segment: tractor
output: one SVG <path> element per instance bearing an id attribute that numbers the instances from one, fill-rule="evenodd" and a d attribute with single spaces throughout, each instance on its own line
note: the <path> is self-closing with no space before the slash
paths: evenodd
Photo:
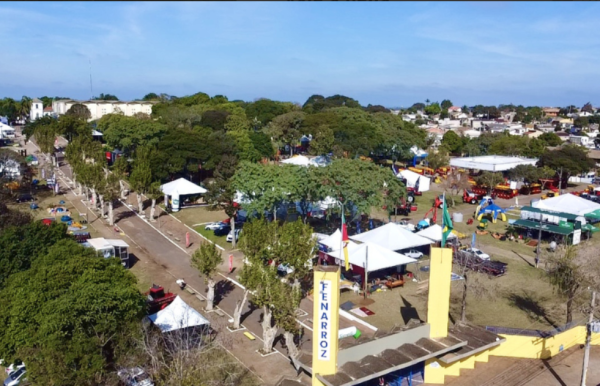
<path id="1" fill-rule="evenodd" d="M 148 310 L 149 314 L 153 314 L 163 309 L 175 300 L 177 296 L 176 294 L 169 292 L 165 292 L 164 287 L 153 284 L 149 291 L 144 294 L 147 298 Z"/>

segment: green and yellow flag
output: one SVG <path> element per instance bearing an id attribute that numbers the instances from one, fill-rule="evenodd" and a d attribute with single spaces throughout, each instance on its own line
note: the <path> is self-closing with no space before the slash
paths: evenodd
<path id="1" fill-rule="evenodd" d="M 445 195 L 444 193 L 443 199 L 443 203 L 442 224 L 442 230 L 443 228 L 442 234 L 441 247 L 444 248 L 446 243 L 447 238 L 453 230 L 453 226 L 451 218 L 449 212 L 448 213 L 447 203 L 445 199 Z"/>

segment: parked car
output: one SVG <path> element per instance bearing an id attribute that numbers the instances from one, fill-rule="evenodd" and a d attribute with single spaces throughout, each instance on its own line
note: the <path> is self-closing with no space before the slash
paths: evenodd
<path id="1" fill-rule="evenodd" d="M 477 257 L 484 260 L 489 260 L 490 258 L 490 256 L 482 251 L 476 248 L 469 248 L 465 251 L 473 254 Z"/>
<path id="2" fill-rule="evenodd" d="M 23 363 L 19 365 L 12 364 L 6 368 L 6 373 L 9 374 L 14 371 L 19 369 L 25 367 L 25 364 Z M 0 363 L 1 365 L 1 361 Z"/>
<path id="3" fill-rule="evenodd" d="M 423 253 L 419 251 L 412 249 L 411 250 L 405 253 L 403 253 L 404 255 L 414 259 L 420 259 L 423 255 Z"/>
<path id="4" fill-rule="evenodd" d="M 222 227 L 226 226 L 228 225 L 222 222 L 213 222 L 211 223 L 206 224 L 205 229 L 206 230 L 215 230 Z"/>
<path id="5" fill-rule="evenodd" d="M 25 380 L 26 371 L 26 367 L 22 367 L 8 374 L 7 378 L 4 381 L 4 386 L 16 386 L 20 385 L 23 380 Z"/>
<path id="6" fill-rule="evenodd" d="M 498 276 L 506 274 L 507 264 L 499 261 L 487 260 L 482 259 L 477 257 L 470 257 L 462 251 L 460 251 L 454 255 L 454 261 L 458 264 L 466 267 L 471 270 L 478 272 L 485 273 L 489 275 Z"/>
<path id="7" fill-rule="evenodd" d="M 282 263 L 277 266 L 277 273 L 283 276 L 290 274 L 294 272 L 294 268 L 290 266 L 286 263 Z"/>
<path id="8" fill-rule="evenodd" d="M 123 383 L 127 386 L 154 386 L 154 383 L 151 378 L 143 369 L 139 367 L 124 369 L 120 370 L 117 374 Z"/>
<path id="9" fill-rule="evenodd" d="M 228 235 L 231 230 L 231 226 L 229 225 L 225 225 L 225 226 L 218 228 L 214 230 L 214 235 L 217 236 L 224 236 Z"/>
<path id="10" fill-rule="evenodd" d="M 35 199 L 32 195 L 28 193 L 24 193 L 19 195 L 16 200 L 17 203 L 27 202 L 31 202 L 36 200 Z"/>
<path id="11" fill-rule="evenodd" d="M 232 242 L 233 240 L 234 230 L 231 230 L 228 234 L 226 240 L 228 242 Z M 236 229 L 235 230 L 235 238 L 236 242 L 238 241 L 240 233 L 241 233 L 242 229 L 238 229 L 240 228 Z"/>

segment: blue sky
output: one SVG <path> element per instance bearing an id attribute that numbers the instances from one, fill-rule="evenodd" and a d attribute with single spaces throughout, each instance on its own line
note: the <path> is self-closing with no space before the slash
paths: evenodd
<path id="1" fill-rule="evenodd" d="M 89 64 L 91 59 L 94 95 L 111 92 L 123 100 L 142 98 L 148 91 L 181 96 L 201 91 L 249 101 L 262 97 L 303 103 L 312 94 L 343 94 L 354 98 L 364 105 L 407 106 L 426 99 L 437 101 L 448 98 L 458 105 L 514 103 L 528 105 L 581 105 L 589 101 L 599 106 L 600 74 L 600 3 L 592 2 L 417 2 L 221 2 L 147 3 L 1 2 L 0 7 L 0 45 L 2 53 L 0 68 L 0 97 L 43 96 L 66 96 L 82 100 L 90 97 Z"/>

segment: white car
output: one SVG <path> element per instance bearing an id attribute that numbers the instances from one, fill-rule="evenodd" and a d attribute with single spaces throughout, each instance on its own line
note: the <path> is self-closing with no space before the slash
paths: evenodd
<path id="1" fill-rule="evenodd" d="M 5 386 L 18 386 L 25 378 L 26 373 L 26 369 L 25 367 L 21 367 L 14 371 L 9 374 L 8 375 L 3 384 Z"/>
<path id="2" fill-rule="evenodd" d="M 225 223 L 221 222 L 212 222 L 214 223 L 209 223 L 205 226 L 205 230 L 213 230 L 218 229 L 226 225 Z"/>
<path id="3" fill-rule="evenodd" d="M 414 259 L 420 259 L 423 255 L 423 253 L 414 249 L 404 253 L 404 255 Z"/>
<path id="4" fill-rule="evenodd" d="M 476 248 L 468 248 L 466 251 L 475 255 L 483 260 L 489 260 L 490 258 L 490 256 L 482 251 Z"/>
<path id="5" fill-rule="evenodd" d="M 228 234 L 226 240 L 228 242 L 232 242 L 233 240 L 233 236 L 234 230 L 231 230 Z M 235 240 L 238 241 L 240 233 L 241 233 L 242 229 L 235 229 Z"/>
<path id="6" fill-rule="evenodd" d="M 143 369 L 139 367 L 134 368 L 126 369 L 119 370 L 117 374 L 123 383 L 128 386 L 154 386 L 154 383 L 150 377 Z"/>
<path id="7" fill-rule="evenodd" d="M 14 371 L 19 369 L 25 367 L 25 364 L 23 363 L 20 365 L 18 365 L 12 364 L 5 369 L 6 373 L 9 374 Z M 0 361 L 0 365 L 2 364 Z"/>

